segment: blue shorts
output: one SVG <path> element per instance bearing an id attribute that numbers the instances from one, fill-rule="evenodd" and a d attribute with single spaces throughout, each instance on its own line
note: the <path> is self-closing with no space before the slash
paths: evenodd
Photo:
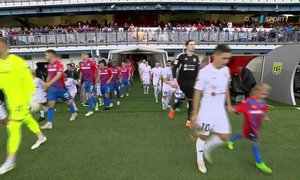
<path id="1" fill-rule="evenodd" d="M 129 85 L 129 81 L 126 79 L 122 79 L 121 82 L 122 85 L 124 85 L 128 86 Z"/>
<path id="2" fill-rule="evenodd" d="M 100 87 L 101 91 L 101 93 L 102 95 L 107 94 L 111 93 L 110 92 L 110 87 L 107 85 L 101 85 L 101 89 Z"/>
<path id="3" fill-rule="evenodd" d="M 91 93 L 91 95 L 94 91 L 95 86 L 92 84 L 86 83 L 88 84 L 84 84 L 84 88 L 86 93 Z"/>
<path id="4" fill-rule="evenodd" d="M 48 92 L 48 96 L 47 94 L 48 100 L 49 101 L 58 101 L 56 100 L 60 99 L 64 101 L 68 101 L 72 99 L 72 98 L 67 89 L 49 89 Z"/>
<path id="5" fill-rule="evenodd" d="M 118 83 L 111 83 L 110 86 L 110 91 L 112 92 L 116 91 L 119 92 L 120 91 L 120 87 Z"/>

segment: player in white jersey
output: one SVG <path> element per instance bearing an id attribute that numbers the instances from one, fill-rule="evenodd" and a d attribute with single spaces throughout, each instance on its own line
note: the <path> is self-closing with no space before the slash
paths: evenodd
<path id="1" fill-rule="evenodd" d="M 64 79 L 65 85 L 68 90 L 69 93 L 73 100 L 73 104 L 76 112 L 77 110 L 78 112 L 78 109 L 75 103 L 75 97 L 78 91 L 77 88 L 78 82 L 71 78 L 68 78 L 68 76 L 65 72 L 64 77 Z"/>
<path id="2" fill-rule="evenodd" d="M 35 76 L 35 86 L 36 92 L 33 96 L 32 98 L 38 103 L 39 103 L 41 108 L 40 111 L 40 118 L 38 120 L 39 122 L 45 120 L 45 113 L 47 100 L 47 94 L 44 90 L 43 87 L 45 83 L 43 80 L 36 76 L 36 75 L 35 71 L 32 71 L 33 76 Z"/>
<path id="3" fill-rule="evenodd" d="M 174 90 L 171 85 L 172 85 L 173 78 L 172 69 L 172 65 L 170 60 L 167 61 L 167 66 L 163 69 L 162 74 L 163 85 L 162 92 L 163 90 L 162 103 L 162 107 L 164 111 L 172 106 L 169 105 L 172 98 L 173 92 Z"/>
<path id="4" fill-rule="evenodd" d="M 139 62 L 138 67 L 139 76 L 141 77 L 142 75 L 142 71 L 145 66 L 145 61 L 147 60 L 143 60 Z M 142 86 L 143 88 L 143 82 L 141 78 Z"/>
<path id="5" fill-rule="evenodd" d="M 162 85 L 161 81 L 161 77 L 163 69 L 162 66 L 161 68 L 159 62 L 156 62 L 154 68 L 152 68 L 151 73 L 152 79 L 154 90 L 154 94 L 156 102 L 157 104 L 158 102 L 158 98 L 159 94 L 161 91 Z"/>
<path id="6" fill-rule="evenodd" d="M 225 65 L 230 61 L 231 55 L 231 50 L 225 45 L 218 45 L 213 55 L 214 60 L 213 63 L 208 65 L 202 69 L 198 74 L 194 88 L 194 96 L 193 109 L 191 117 L 192 122 L 191 125 L 194 128 L 198 127 L 199 131 L 197 134 L 196 148 L 198 169 L 203 173 L 207 171 L 204 163 L 203 156 L 207 161 L 212 162 L 210 155 L 212 150 L 217 147 L 224 144 L 228 139 L 231 133 L 231 129 L 227 114 L 225 107 L 225 102 L 227 102 L 228 111 L 233 112 L 233 109 L 231 105 L 230 96 L 228 85 L 230 80 L 230 75 L 229 68 Z M 211 131 L 217 134 L 212 134 L 208 140 Z"/>
<path id="7" fill-rule="evenodd" d="M 7 122 L 7 116 L 8 116 L 6 108 L 4 102 L 5 101 L 4 94 L 2 90 L 0 90 L 0 122 L 4 124 L 8 123 Z"/>
<path id="8" fill-rule="evenodd" d="M 149 94 L 149 90 L 151 79 L 151 68 L 148 63 L 148 61 L 145 61 L 145 65 L 143 69 L 141 71 L 141 79 L 143 83 L 144 90 L 144 94 Z"/>

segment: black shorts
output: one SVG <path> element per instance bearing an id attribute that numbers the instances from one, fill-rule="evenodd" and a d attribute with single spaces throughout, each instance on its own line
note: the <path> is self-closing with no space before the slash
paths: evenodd
<path id="1" fill-rule="evenodd" d="M 185 95 L 185 96 L 188 100 L 192 100 L 193 98 L 194 87 L 193 86 L 181 85 L 183 86 L 179 85 L 181 90 Z"/>

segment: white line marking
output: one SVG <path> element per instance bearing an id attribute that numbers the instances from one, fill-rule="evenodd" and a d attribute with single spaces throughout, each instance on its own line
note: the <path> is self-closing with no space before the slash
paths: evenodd
<path id="1" fill-rule="evenodd" d="M 300 110 L 300 107 L 296 107 L 297 110 Z"/>

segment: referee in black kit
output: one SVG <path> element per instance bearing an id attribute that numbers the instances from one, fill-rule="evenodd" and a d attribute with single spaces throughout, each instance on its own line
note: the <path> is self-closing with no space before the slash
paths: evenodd
<path id="1" fill-rule="evenodd" d="M 190 120 L 189 119 L 192 112 L 193 96 L 194 86 L 197 75 L 200 68 L 200 63 L 198 55 L 197 56 L 194 52 L 195 48 L 195 41 L 193 40 L 188 40 L 185 45 L 186 45 L 186 52 L 184 53 L 179 54 L 177 58 L 174 63 L 173 69 L 172 70 L 174 81 L 172 86 L 176 89 L 177 93 L 180 89 L 185 95 L 185 97 L 178 100 L 170 110 L 169 113 L 169 117 L 170 119 L 174 119 L 175 115 L 175 109 L 179 107 L 183 102 L 186 98 L 188 101 L 188 114 L 187 119 L 186 126 L 189 127 Z"/>

